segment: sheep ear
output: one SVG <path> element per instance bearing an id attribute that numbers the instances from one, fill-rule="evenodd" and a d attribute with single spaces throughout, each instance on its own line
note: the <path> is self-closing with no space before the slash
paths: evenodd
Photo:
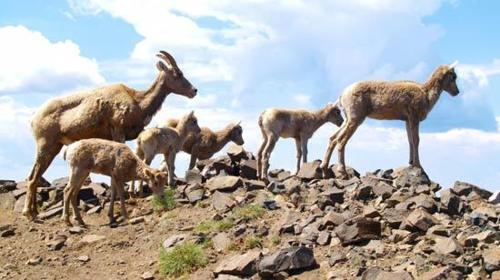
<path id="1" fill-rule="evenodd" d="M 235 126 L 240 126 L 241 124 L 241 119 L 239 122 L 238 120 L 238 124 L 237 122 Z"/>
<path id="2" fill-rule="evenodd" d="M 449 65 L 449 69 L 452 70 L 458 65 L 458 61 L 457 60 L 455 61 L 451 64 Z"/>
<path id="3" fill-rule="evenodd" d="M 194 110 L 192 110 L 189 114 L 190 117 L 193 117 L 194 115 Z"/>
<path id="4" fill-rule="evenodd" d="M 154 176 L 153 172 L 149 169 L 145 169 L 144 171 L 146 175 L 146 176 L 150 178 Z"/>

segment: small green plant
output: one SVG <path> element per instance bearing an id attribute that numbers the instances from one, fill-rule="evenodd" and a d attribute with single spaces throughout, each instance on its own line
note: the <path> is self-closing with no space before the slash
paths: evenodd
<path id="1" fill-rule="evenodd" d="M 168 251 L 162 249 L 160 253 L 160 262 L 159 260 L 160 271 L 164 276 L 169 277 L 178 277 L 184 274 L 189 273 L 197 269 L 205 266 L 208 262 L 207 258 L 203 249 L 201 245 L 197 245 L 192 243 L 187 242 L 176 246 L 172 249 Z"/>
<path id="2" fill-rule="evenodd" d="M 272 244 L 276 246 L 280 244 L 281 240 L 281 239 L 279 235 L 275 235 L 273 236 L 272 236 L 271 240 Z"/>
<path id="3" fill-rule="evenodd" d="M 152 201 L 153 208 L 155 211 L 170 210 L 174 209 L 176 205 L 176 202 L 174 198 L 175 192 L 172 188 L 167 188 L 164 193 L 165 195 L 164 199 L 161 199 L 158 195 L 154 194 Z"/>
<path id="4" fill-rule="evenodd" d="M 228 217 L 218 221 L 210 220 L 208 220 L 204 221 L 198 224 L 195 229 L 197 232 L 204 233 L 208 233 L 219 232 L 230 229 L 234 226 L 234 221 L 235 220 L 230 217 Z"/>
<path id="5" fill-rule="evenodd" d="M 247 236 L 244 241 L 243 247 L 248 250 L 249 249 L 253 249 L 259 247 L 257 248 L 262 248 L 262 244 L 263 242 L 262 238 L 256 236 L 250 235 L 252 236 Z"/>
<path id="6" fill-rule="evenodd" d="M 244 206 L 238 207 L 233 210 L 233 215 L 232 215 L 235 220 L 244 218 L 247 219 L 253 219 L 261 217 L 264 213 L 265 211 L 263 207 L 253 204 L 249 204 Z"/>

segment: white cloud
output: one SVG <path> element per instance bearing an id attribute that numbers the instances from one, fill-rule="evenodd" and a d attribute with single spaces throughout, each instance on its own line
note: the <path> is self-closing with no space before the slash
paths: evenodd
<path id="1" fill-rule="evenodd" d="M 480 87 L 485 87 L 489 85 L 489 79 L 493 76 L 500 75 L 500 59 L 493 59 L 492 63 L 484 64 L 460 64 L 457 66 L 457 70 L 459 73 L 460 77 L 470 84 L 476 84 Z"/>
<path id="2" fill-rule="evenodd" d="M 35 92 L 59 92 L 83 86 L 100 84 L 104 82 L 104 78 L 99 74 L 97 61 L 81 56 L 78 45 L 68 40 L 60 42 L 51 42 L 40 33 L 35 31 L 30 30 L 23 26 L 5 26 L 0 28 L 0 37 L 2 41 L 0 45 L 0 60 L 2 64 L 0 68 L 0 93 Z"/>
<path id="3" fill-rule="evenodd" d="M 306 94 L 300 93 L 293 96 L 293 100 L 299 105 L 308 107 L 309 105 L 310 107 L 311 100 L 311 96 Z"/>

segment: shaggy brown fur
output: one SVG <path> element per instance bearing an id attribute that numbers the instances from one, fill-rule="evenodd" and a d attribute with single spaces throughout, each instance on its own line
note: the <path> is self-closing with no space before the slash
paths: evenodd
<path id="1" fill-rule="evenodd" d="M 408 81 L 387 82 L 383 81 L 365 81 L 355 83 L 345 89 L 339 98 L 340 104 L 344 111 L 347 120 L 338 131 L 333 134 L 322 163 L 322 169 L 326 172 L 333 149 L 338 142 L 338 170 L 346 176 L 344 153 L 345 145 L 366 117 L 382 120 L 405 120 L 410 148 L 410 158 L 409 162 L 411 166 L 421 167 L 418 150 L 419 140 L 419 122 L 423 121 L 436 103 L 443 89 L 455 97 L 459 92 L 456 82 L 457 75 L 454 70 L 454 65 L 443 65 L 438 67 L 424 84 Z"/>
<path id="2" fill-rule="evenodd" d="M 71 226 L 69 215 L 69 202 L 72 206 L 75 220 L 83 226 L 84 222 L 79 212 L 77 199 L 79 191 L 85 180 L 91 172 L 109 176 L 111 177 L 111 198 L 108 215 L 111 224 L 115 222 L 113 213 L 113 209 L 116 193 L 118 192 L 121 204 L 121 215 L 125 220 L 127 216 L 124 199 L 124 186 L 127 181 L 136 179 L 140 179 L 149 181 L 154 192 L 160 196 L 164 195 L 164 187 L 167 174 L 149 167 L 138 158 L 129 147 L 125 144 L 103 139 L 92 138 L 78 141 L 69 145 L 64 154 L 65 159 L 68 161 L 71 171 L 68 184 L 64 191 L 64 204 L 62 218 L 68 226 Z"/>
<path id="3" fill-rule="evenodd" d="M 202 160 L 211 158 L 216 153 L 220 151 L 228 142 L 232 141 L 238 145 L 243 145 L 244 141 L 242 135 L 242 128 L 239 123 L 237 124 L 229 124 L 223 129 L 215 132 L 207 127 L 202 127 L 198 136 L 191 134 L 188 136 L 182 147 L 182 151 L 192 155 L 189 166 L 189 169 L 193 169 L 197 160 Z M 174 128 L 178 125 L 178 119 L 168 119 L 166 126 Z"/>
<path id="4" fill-rule="evenodd" d="M 197 91 L 185 77 L 177 66 L 175 61 L 168 53 L 161 51 L 159 55 L 169 66 L 158 60 L 157 67 L 160 73 L 150 88 L 144 91 L 138 91 L 121 84 L 109 86 L 89 91 L 52 99 L 39 109 L 31 123 L 37 149 L 35 162 L 28 179 L 28 189 L 23 210 L 23 214 L 30 219 L 34 219 L 37 215 L 36 198 L 36 190 L 40 183 L 41 177 L 63 146 L 82 139 L 95 138 L 109 139 L 119 142 L 135 139 L 137 136 L 150 121 L 152 117 L 160 108 L 166 96 L 171 92 L 192 98 L 196 95 Z"/>
<path id="5" fill-rule="evenodd" d="M 165 163 L 168 173 L 168 183 L 170 186 L 174 186 L 174 180 L 175 176 L 174 172 L 175 168 L 175 159 L 176 155 L 181 149 L 189 134 L 196 136 L 200 133 L 200 129 L 193 111 L 181 118 L 176 128 L 166 127 L 154 128 L 150 128 L 140 133 L 137 139 L 137 146 L 136 153 L 145 163 L 149 165 L 156 155 L 160 153 L 164 155 Z M 142 180 L 139 185 L 139 193 L 142 193 Z M 134 185 L 132 185 L 132 189 L 134 189 Z"/>
<path id="6" fill-rule="evenodd" d="M 330 122 L 338 126 L 342 125 L 343 119 L 337 104 L 329 104 L 324 108 L 315 112 L 303 110 L 269 109 L 263 112 L 259 118 L 259 124 L 263 137 L 263 141 L 258 152 L 257 159 L 257 176 L 262 179 L 267 179 L 267 174 L 269 166 L 269 161 L 270 155 L 279 137 L 286 138 L 294 138 L 296 143 L 297 153 L 297 172 L 299 171 L 301 157 L 304 163 L 307 162 L 307 143 L 317 129 L 327 122 Z"/>

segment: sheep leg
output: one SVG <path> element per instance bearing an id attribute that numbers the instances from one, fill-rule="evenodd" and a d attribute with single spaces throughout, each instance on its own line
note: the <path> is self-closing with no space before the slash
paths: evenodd
<path id="1" fill-rule="evenodd" d="M 307 162 L 308 150 L 308 139 L 306 137 L 302 137 L 301 140 L 302 149 L 303 155 L 303 163 L 305 163 Z"/>
<path id="2" fill-rule="evenodd" d="M 419 158 L 419 123 L 420 122 L 416 121 L 411 124 L 412 140 L 413 138 L 412 144 L 413 142 L 413 162 L 412 166 L 418 167 L 421 168 L 421 164 Z"/>
<path id="3" fill-rule="evenodd" d="M 347 124 L 345 128 L 339 136 L 338 145 L 338 164 L 337 170 L 341 173 L 343 177 L 347 177 L 347 173 L 345 165 L 345 147 L 347 143 L 361 123 L 362 123 L 363 119 L 361 120 L 357 120 L 349 119 Z"/>
<path id="4" fill-rule="evenodd" d="M 111 189 L 110 202 L 108 212 L 109 221 L 110 225 L 112 225 L 116 223 L 116 221 L 114 217 L 114 204 L 116 197 L 116 184 L 114 179 L 112 177 L 111 182 Z"/>
<path id="5" fill-rule="evenodd" d="M 79 225 L 85 225 L 80 213 L 80 209 L 78 207 L 78 200 L 77 202 L 79 192 L 86 178 L 89 176 L 90 172 L 84 172 L 86 171 L 81 172 L 76 168 L 75 168 L 71 175 L 70 181 L 71 183 L 71 187 L 69 192 L 69 196 L 73 211 L 73 215 L 74 219 L 78 222 Z"/>
<path id="6" fill-rule="evenodd" d="M 262 175 L 264 179 L 267 179 L 267 175 L 268 173 L 270 156 L 273 150 L 278 139 L 278 136 L 273 134 L 271 134 L 268 139 L 268 141 L 264 150 L 264 156 L 263 154 L 264 159 L 263 164 L 263 170 L 261 175 Z"/>
<path id="7" fill-rule="evenodd" d="M 38 213 L 36 200 L 36 196 L 37 188 L 41 183 L 42 176 L 52 162 L 56 155 L 58 154 L 62 147 L 62 145 L 54 141 L 50 141 L 43 139 L 43 141 L 37 141 L 37 153 L 34 165 L 28 178 L 27 191 L 25 202 L 22 212 L 24 216 L 30 220 L 34 220 Z"/>
<path id="8" fill-rule="evenodd" d="M 299 139 L 295 139 L 297 154 L 297 166 L 295 175 L 297 175 L 299 173 L 301 162 L 302 154 L 302 150 L 301 141 Z"/>
<path id="9" fill-rule="evenodd" d="M 195 166 L 198 156 L 198 149 L 197 145 L 194 145 L 191 151 L 191 156 L 189 166 L 189 170 L 193 169 Z"/>
<path id="10" fill-rule="evenodd" d="M 144 194 L 143 189 L 143 180 L 141 179 L 140 178 L 137 193 L 137 194 L 139 197 L 143 197 Z M 154 157 L 154 155 L 152 156 L 148 154 L 143 161 L 149 166 L 151 163 Z M 132 188 L 135 192 L 135 187 L 133 183 L 132 184 Z"/>
<path id="11" fill-rule="evenodd" d="M 174 187 L 175 185 L 174 173 L 175 167 L 175 158 L 176 154 L 174 150 L 167 155 L 165 155 L 166 159 L 166 165 L 168 172 L 168 184 L 170 187 Z"/>
<path id="12" fill-rule="evenodd" d="M 406 124 L 406 128 L 409 145 L 410 152 L 409 159 L 409 165 L 412 166 L 414 162 L 414 145 L 413 141 L 414 139 L 412 133 L 410 120 L 409 122 L 407 119 Z"/>
<path id="13" fill-rule="evenodd" d="M 330 137 L 330 140 L 326 151 L 322 162 L 320 166 L 323 172 L 324 177 L 326 175 L 326 171 L 328 168 L 331 157 L 338 140 L 338 137 L 342 130 L 345 129 L 345 121 L 340 128 Z"/>
<path id="14" fill-rule="evenodd" d="M 267 136 L 262 131 L 264 138 L 263 136 L 263 141 L 258 151 L 257 156 L 257 178 L 262 179 L 263 179 L 263 175 L 262 171 L 263 165 L 263 156 L 264 148 L 266 147 L 268 140 L 267 141 Z"/>
<path id="15" fill-rule="evenodd" d="M 124 183 L 120 181 L 121 182 L 117 182 L 115 179 L 115 185 L 116 191 L 118 194 L 120 200 L 121 214 L 121 215 L 125 224 L 128 219 L 128 215 L 126 209 L 125 201 L 124 188 Z"/>

